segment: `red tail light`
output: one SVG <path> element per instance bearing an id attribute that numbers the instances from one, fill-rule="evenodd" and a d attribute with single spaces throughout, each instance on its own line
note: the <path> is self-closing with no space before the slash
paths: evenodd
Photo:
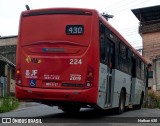
<path id="1" fill-rule="evenodd" d="M 20 69 L 16 69 L 16 84 L 21 85 L 22 85 L 21 73 Z"/>
<path id="2" fill-rule="evenodd" d="M 94 71 L 92 67 L 90 66 L 88 66 L 87 72 L 86 81 L 85 88 L 91 88 L 93 86 L 94 76 Z"/>

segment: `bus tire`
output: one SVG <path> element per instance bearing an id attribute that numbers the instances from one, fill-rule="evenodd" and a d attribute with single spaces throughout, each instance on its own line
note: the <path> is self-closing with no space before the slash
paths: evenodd
<path id="1" fill-rule="evenodd" d="M 138 109 L 142 109 L 141 108 L 143 104 L 144 94 L 142 92 L 141 96 L 140 103 L 138 106 Z"/>
<path id="2" fill-rule="evenodd" d="M 66 106 L 62 108 L 62 111 L 66 113 L 76 113 L 80 111 L 80 107 L 75 106 L 77 107 L 70 106 Z"/>
<path id="3" fill-rule="evenodd" d="M 124 112 L 125 106 L 125 94 L 124 90 L 121 90 L 119 101 L 118 114 L 120 114 Z"/>

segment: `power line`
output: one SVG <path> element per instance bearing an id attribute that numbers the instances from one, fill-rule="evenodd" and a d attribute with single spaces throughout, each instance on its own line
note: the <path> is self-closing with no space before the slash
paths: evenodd
<path id="1" fill-rule="evenodd" d="M 136 30 L 132 30 L 124 31 L 119 31 L 124 34 L 133 33 L 138 33 L 138 32 L 137 28 Z"/>
<path id="2" fill-rule="evenodd" d="M 136 30 L 138 29 L 134 27 L 132 28 L 118 29 L 123 32 Z"/>
<path id="3" fill-rule="evenodd" d="M 137 33 L 130 33 L 126 34 L 122 34 L 125 36 L 129 36 L 138 35 Z"/>
<path id="4" fill-rule="evenodd" d="M 138 34 L 138 28 L 132 27 L 127 27 L 129 28 L 121 29 L 117 29 L 117 31 L 119 31 L 121 33 L 126 33 L 133 32 L 137 32 Z"/>
<path id="5" fill-rule="evenodd" d="M 160 45 L 160 43 L 157 43 L 145 45 L 143 43 L 143 41 L 139 42 L 141 41 L 136 42 L 132 41 L 133 42 L 129 41 L 128 41 L 133 47 L 137 46 L 138 48 L 137 44 L 140 45 L 138 44 L 143 44 L 142 47 L 145 47 L 146 49 L 151 48 L 159 49 Z M 154 39 L 150 40 L 151 41 Z"/>
<path id="6" fill-rule="evenodd" d="M 119 5 L 119 3 L 121 3 L 125 1 L 126 0 L 123 0 L 119 1 L 117 3 L 113 4 L 108 7 L 106 7 L 98 11 L 102 11 L 115 6 L 115 5 Z"/>
<path id="7" fill-rule="evenodd" d="M 126 33 L 124 32 L 128 32 L 133 31 L 131 32 L 136 31 L 138 31 L 138 29 L 134 27 L 135 28 L 127 28 L 123 30 L 118 30 L 120 31 Z"/>
<path id="8" fill-rule="evenodd" d="M 110 13 L 119 13 L 127 9 L 130 9 L 132 7 L 136 7 L 134 6 L 140 5 L 149 1 L 151 0 L 146 0 L 146 1 L 136 4 L 126 8 L 121 9 L 117 11 L 112 10 Z M 116 8 L 115 10 L 117 10 Z M 119 9 L 119 8 L 118 7 L 118 9 Z"/>
<path id="9" fill-rule="evenodd" d="M 139 45 L 137 46 L 142 46 L 142 42 L 140 41 L 133 41 L 129 43 L 132 44 L 130 45 L 136 46 Z"/>
<path id="10" fill-rule="evenodd" d="M 111 12 L 119 9 L 120 8 L 133 3 L 137 1 L 138 0 L 133 0 L 135 1 L 129 2 L 120 6 L 119 7 L 112 10 L 111 11 Z"/>

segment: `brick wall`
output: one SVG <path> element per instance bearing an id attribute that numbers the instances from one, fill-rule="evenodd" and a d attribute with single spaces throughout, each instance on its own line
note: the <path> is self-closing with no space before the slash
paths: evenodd
<path id="1" fill-rule="evenodd" d="M 156 57 L 154 56 L 160 56 L 160 32 L 151 32 L 153 33 L 149 33 L 143 34 L 141 35 L 143 39 L 143 56 L 148 60 L 146 61 L 152 62 L 152 59 Z"/>

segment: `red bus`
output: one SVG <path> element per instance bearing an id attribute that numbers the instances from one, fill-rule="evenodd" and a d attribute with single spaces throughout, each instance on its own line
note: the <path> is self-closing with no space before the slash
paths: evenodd
<path id="1" fill-rule="evenodd" d="M 147 78 L 146 61 L 136 51 L 107 21 L 104 17 L 95 10 L 91 9 L 65 8 L 51 8 L 45 9 L 29 10 L 22 12 L 20 20 L 17 48 L 16 61 L 16 97 L 21 100 L 39 102 L 43 104 L 57 106 L 66 112 L 78 111 L 83 107 L 88 107 L 104 109 L 117 108 L 118 112 L 122 113 L 125 107 L 131 107 L 136 106 L 141 107 L 146 92 Z"/>

